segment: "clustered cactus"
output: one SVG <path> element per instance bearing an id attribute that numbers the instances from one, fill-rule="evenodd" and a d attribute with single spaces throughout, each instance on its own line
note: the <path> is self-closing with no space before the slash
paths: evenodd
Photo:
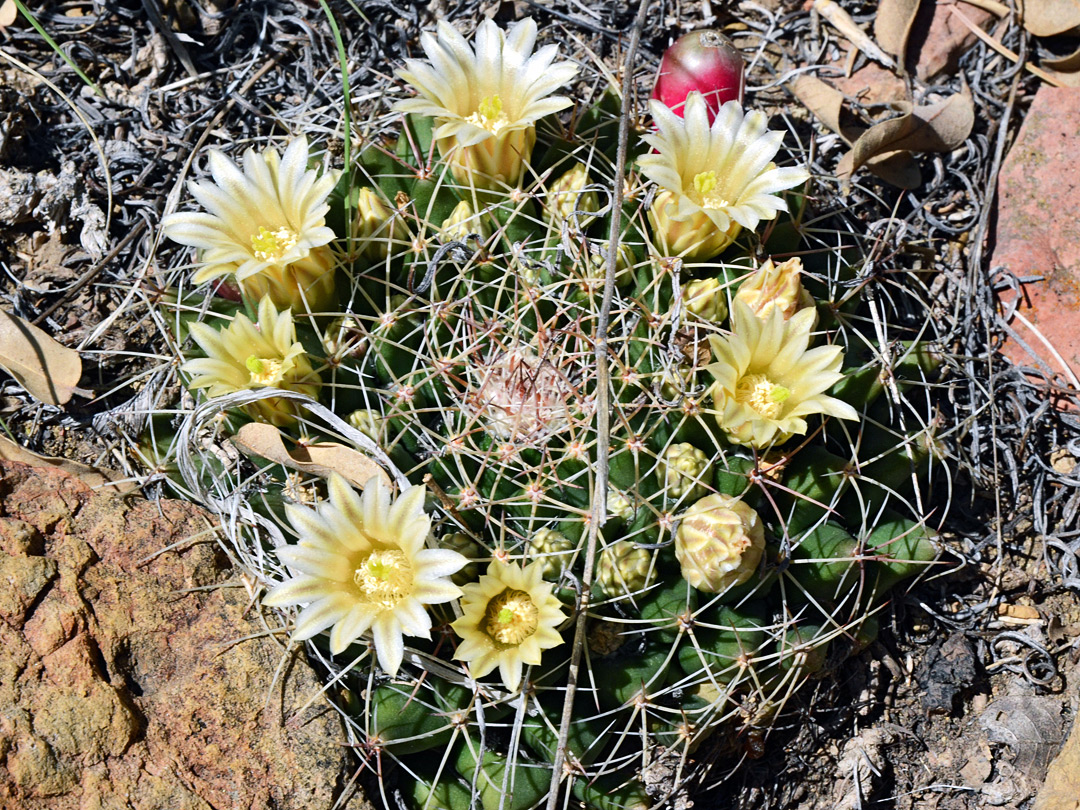
<path id="1" fill-rule="evenodd" d="M 264 388 L 297 393 L 223 408 L 226 432 L 254 419 L 279 426 L 298 441 L 320 440 L 320 422 L 303 403 L 316 400 L 383 450 L 396 479 L 412 483 L 393 499 L 387 482 L 372 477 L 360 497 L 342 476 L 330 476 L 313 506 L 262 499 L 254 508 L 298 541 L 275 549 L 290 578 L 267 582 L 266 606 L 302 606 L 292 634 L 352 663 L 344 706 L 380 757 L 391 792 L 416 809 L 532 808 L 548 794 L 561 738 L 566 761 L 555 782 L 589 808 L 644 808 L 663 801 L 638 780 L 643 765 L 667 754 L 688 758 L 710 734 L 722 751 L 735 748 L 739 730 L 765 724 L 796 686 L 871 643 L 879 610 L 896 584 L 921 572 L 936 555 L 935 537 L 920 509 L 933 442 L 904 415 L 902 389 L 934 370 L 933 354 L 922 343 L 892 344 L 861 362 L 877 336 L 846 281 L 855 272 L 808 253 L 799 260 L 801 189 L 810 176 L 762 114 L 730 100 L 711 109 L 693 92 L 678 115 L 658 100 L 650 105 L 655 134 L 632 137 L 619 240 L 611 257 L 617 100 L 610 91 L 565 119 L 571 98 L 553 95 L 579 72 L 549 45 L 534 53 L 537 26 L 528 19 L 505 30 L 485 21 L 471 44 L 446 22 L 421 40 L 427 60 L 409 60 L 398 74 L 417 92 L 395 105 L 404 114 L 396 144 L 372 143 L 343 173 L 313 169 L 306 140 L 245 155 L 242 167 L 213 152 L 213 179 L 190 186 L 204 213 L 178 213 L 164 224 L 167 236 L 201 250 L 196 281 L 222 278 L 243 296 L 184 302 L 223 321 L 190 324 L 183 367 L 189 387 L 211 397 Z M 577 616 L 585 610 L 584 649 L 569 726 L 562 723 Z M 601 443 L 609 448 L 609 486 L 601 509 L 593 503 Z M 606 327 L 610 391 L 601 393 L 594 346 Z M 285 491 L 283 469 L 264 463 L 263 487 Z M 610 313 L 604 314 L 604 273 L 610 256 L 615 274 Z M 597 435 L 597 409 L 610 412 L 610 432 Z"/>

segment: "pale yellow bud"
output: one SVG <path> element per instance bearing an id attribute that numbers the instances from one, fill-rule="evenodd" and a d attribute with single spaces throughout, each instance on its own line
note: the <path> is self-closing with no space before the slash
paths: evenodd
<path id="1" fill-rule="evenodd" d="M 654 575 L 652 568 L 652 555 L 649 550 L 641 548 L 626 540 L 619 540 L 602 550 L 598 559 L 595 584 L 603 595 L 609 598 L 642 592 L 651 582 Z"/>
<path id="2" fill-rule="evenodd" d="M 358 240 L 361 254 L 374 259 L 384 259 L 395 250 L 394 243 L 407 243 L 410 239 L 408 230 L 402 220 L 374 189 L 362 186 L 357 193 L 356 206 L 355 233 Z"/>
<path id="3" fill-rule="evenodd" d="M 586 267 L 586 273 L 590 281 L 603 282 L 606 275 L 610 244 L 607 239 L 600 243 L 591 247 Z M 615 282 L 618 287 L 633 281 L 632 276 L 635 263 L 635 259 L 632 249 L 625 244 L 620 243 L 617 249 L 615 260 Z"/>
<path id="4" fill-rule="evenodd" d="M 725 289 L 716 277 L 692 281 L 683 288 L 682 295 L 685 308 L 690 313 L 704 320 L 716 323 L 722 322 L 727 316 L 728 312 Z"/>
<path id="5" fill-rule="evenodd" d="M 544 222 L 553 223 L 568 219 L 579 225 L 583 225 L 589 221 L 589 217 L 576 218 L 575 215 L 595 213 L 599 208 L 599 201 L 596 192 L 592 190 L 584 190 L 591 182 L 584 164 L 576 163 L 573 167 L 558 178 L 549 188 L 543 208 Z"/>
<path id="6" fill-rule="evenodd" d="M 779 308 L 785 321 L 801 309 L 814 306 L 813 298 L 804 289 L 801 282 L 802 263 L 800 258 L 796 257 L 776 265 L 769 259 L 742 283 L 736 293 L 736 297 L 744 302 L 759 318 L 766 319 L 774 308 Z"/>
<path id="7" fill-rule="evenodd" d="M 721 593 L 750 579 L 760 562 L 764 549 L 764 527 L 757 513 L 739 499 L 721 494 L 712 494 L 696 502 L 684 513 L 675 537 L 675 552 L 681 566 L 683 577 L 697 590 L 712 593 Z"/>
<path id="8" fill-rule="evenodd" d="M 570 564 L 575 545 L 571 540 L 556 530 L 544 528 L 536 532 L 530 540 L 529 556 L 530 560 L 540 560 L 542 565 L 544 579 L 557 580 Z"/>
<path id="9" fill-rule="evenodd" d="M 635 510 L 633 503 L 628 499 L 626 495 L 616 490 L 612 489 L 608 493 L 606 505 L 609 514 L 623 519 L 628 520 L 634 516 Z"/>
<path id="10" fill-rule="evenodd" d="M 684 498 L 693 499 L 703 496 L 707 490 L 701 479 L 710 463 L 704 452 L 688 443 L 676 443 L 668 447 L 662 461 L 663 476 L 669 497 L 676 499 Z"/>
<path id="11" fill-rule="evenodd" d="M 383 417 L 379 412 L 369 409 L 358 409 L 349 414 L 348 420 L 351 426 L 358 430 L 376 442 L 380 442 Z"/>
<path id="12" fill-rule="evenodd" d="M 464 241 L 470 234 L 477 234 L 482 242 L 486 242 L 491 233 L 490 228 L 484 218 L 475 214 L 470 204 L 466 201 L 460 201 L 449 217 L 443 221 L 439 233 L 440 237 L 444 242 L 457 241 Z"/>
<path id="13" fill-rule="evenodd" d="M 656 244 L 664 256 L 678 256 L 687 260 L 706 259 L 715 256 L 734 241 L 742 227 L 732 220 L 727 230 L 721 230 L 703 210 L 697 210 L 679 219 L 675 218 L 677 195 L 670 191 L 661 191 L 656 196 L 648 212 L 649 221 L 653 228 Z"/>
<path id="14" fill-rule="evenodd" d="M 460 586 L 470 582 L 475 582 L 480 576 L 479 565 L 477 561 L 487 555 L 482 546 L 468 535 L 461 532 L 454 532 L 445 535 L 439 539 L 439 547 L 456 551 L 467 559 L 468 563 L 456 573 L 450 576 L 453 583 Z"/>
<path id="15" fill-rule="evenodd" d="M 366 331 L 358 320 L 352 316 L 339 316 L 332 321 L 325 331 L 323 337 L 323 346 L 329 356 L 338 358 L 359 356 L 363 351 Z"/>

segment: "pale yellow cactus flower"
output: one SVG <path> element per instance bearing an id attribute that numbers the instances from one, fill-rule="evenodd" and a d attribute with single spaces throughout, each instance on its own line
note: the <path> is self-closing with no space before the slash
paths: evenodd
<path id="1" fill-rule="evenodd" d="M 207 357 L 190 359 L 180 369 L 192 378 L 189 387 L 193 389 L 205 389 L 208 396 L 212 398 L 241 391 L 271 387 L 299 392 L 314 398 L 318 395 L 321 382 L 318 374 L 314 371 L 304 348 L 296 338 L 291 310 L 278 311 L 269 297 L 264 297 L 259 305 L 257 322 L 253 323 L 245 314 L 237 314 L 228 326 L 219 330 L 205 323 L 195 322 L 190 325 L 191 336 L 205 353 Z M 255 419 L 281 426 L 295 423 L 298 404 L 291 400 L 273 397 L 245 405 L 244 410 Z"/>
<path id="2" fill-rule="evenodd" d="M 720 593 L 749 580 L 759 565 L 765 546 L 763 524 L 757 512 L 737 498 L 716 493 L 696 501 L 683 515 L 675 536 L 675 552 L 684 577 L 692 587 L 703 592 Z"/>
<path id="3" fill-rule="evenodd" d="M 795 257 L 777 265 L 769 258 L 740 284 L 735 296 L 748 305 L 759 318 L 767 318 L 774 308 L 779 308 L 785 320 L 790 318 L 796 311 L 814 306 L 813 297 L 803 288 L 801 279 L 802 263 L 800 258 Z"/>
<path id="4" fill-rule="evenodd" d="M 454 655 L 455 659 L 468 662 L 471 677 L 479 679 L 498 667 L 503 684 L 511 693 L 520 687 L 524 665 L 540 665 L 543 651 L 564 642 L 557 629 L 565 619 L 561 604 L 552 591 L 553 584 L 543 580 L 543 561 L 538 560 L 526 566 L 494 560 L 478 582 L 464 585 L 461 606 L 463 615 L 450 625 L 461 640 Z"/>
<path id="5" fill-rule="evenodd" d="M 784 136 L 781 131 L 768 131 L 766 115 L 756 110 L 745 113 L 737 101 L 724 103 L 711 126 L 704 98 L 697 91 L 688 94 L 683 118 L 655 99 L 649 104 L 659 132 L 642 137 L 656 152 L 637 159 L 642 173 L 660 187 L 648 214 L 658 246 L 665 255 L 704 260 L 716 255 L 735 239 L 741 228 L 756 229 L 761 221 L 774 219 L 787 205 L 777 193 L 805 182 L 810 176 L 804 167 L 778 168 L 773 162 Z"/>
<path id="6" fill-rule="evenodd" d="M 533 54 L 538 28 L 532 19 L 523 19 L 504 31 L 487 19 L 477 29 L 474 50 L 453 26 L 441 20 L 436 34 L 422 33 L 420 42 L 429 62 L 409 58 L 396 74 L 415 88 L 419 96 L 395 103 L 395 110 L 431 116 L 437 120 L 434 135 L 441 156 L 449 162 L 454 179 L 465 188 L 504 189 L 518 185 L 536 141 L 535 121 L 571 105 L 569 97 L 551 95 L 575 76 L 579 68 L 570 62 L 555 62 L 558 46 L 548 45 Z"/>
<path id="7" fill-rule="evenodd" d="M 856 421 L 859 415 L 851 405 L 824 393 L 842 378 L 843 349 L 839 346 L 829 345 L 809 348 L 816 312 L 813 308 L 800 310 L 785 322 L 780 308 L 774 308 L 767 319 L 759 318 L 737 297 L 732 303 L 731 322 L 732 332 L 725 336 L 710 335 L 710 341 L 716 361 L 705 368 L 715 379 L 712 389 L 716 417 L 727 438 L 734 443 L 759 448 L 782 443 L 794 435 L 804 435 L 807 431 L 807 417 L 817 413 Z"/>
<path id="8" fill-rule="evenodd" d="M 423 510 L 425 490 L 420 486 L 406 487 L 395 501 L 378 476 L 369 479 L 360 497 L 340 474 L 333 474 L 328 481 L 329 499 L 312 508 L 291 504 L 286 506 L 286 515 L 300 538 L 297 544 L 278 547 L 274 552 L 297 575 L 275 586 L 263 599 L 264 606 L 306 605 L 297 618 L 291 639 L 295 642 L 309 639 L 331 627 L 330 652 L 337 655 L 369 632 L 372 636 L 379 665 L 390 676 L 397 674 L 404 656 L 404 635 L 429 639 L 432 622 L 426 606 L 449 602 L 459 597 L 461 591 L 449 578 L 469 562 L 455 550 L 425 548 L 432 522 Z"/>
<path id="9" fill-rule="evenodd" d="M 199 249 L 199 267 L 192 278 L 197 284 L 232 274 L 246 296 L 257 301 L 268 294 L 278 307 L 310 312 L 323 311 L 333 302 L 335 259 L 330 244 L 336 236 L 324 219 L 330 208 L 327 199 L 337 180 L 337 172 L 319 172 L 308 167 L 310 155 L 306 137 L 294 138 L 281 157 L 273 147 L 259 153 L 252 149 L 245 151 L 241 168 L 218 150 L 209 150 L 209 164 L 212 180 L 198 180 L 188 183 L 189 192 L 206 211 L 174 213 L 163 220 L 164 234 L 175 242 Z"/>

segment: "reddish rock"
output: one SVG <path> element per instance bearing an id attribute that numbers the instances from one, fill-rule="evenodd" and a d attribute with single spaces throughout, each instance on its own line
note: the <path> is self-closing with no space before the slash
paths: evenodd
<path id="1" fill-rule="evenodd" d="M 265 629 L 248 611 L 249 596 L 243 587 L 211 587 L 239 579 L 209 530 L 213 521 L 196 507 L 173 501 L 150 502 L 97 493 L 65 473 L 0 461 L 0 581 L 7 586 L 0 590 L 0 808 L 7 810 L 86 810 L 124 807 L 185 810 L 289 808 L 320 810 L 371 807 L 354 795 L 334 804 L 354 769 L 337 715 L 321 700 L 301 711 L 322 686 L 302 659 L 290 661 L 275 684 L 283 648 L 265 637 L 239 642 Z"/>
<path id="2" fill-rule="evenodd" d="M 951 0 L 941 0 L 934 4 L 923 3 L 910 32 L 907 46 L 906 61 L 909 70 L 916 73 L 920 80 L 926 81 L 944 73 L 952 74 L 956 72 L 960 58 L 966 50 L 975 43 L 977 37 L 958 15 L 962 15 L 978 27 L 986 27 L 995 17 L 990 12 L 968 3 Z"/>
<path id="3" fill-rule="evenodd" d="M 1031 352 L 1013 340 L 1005 345 L 1005 352 L 1016 364 L 1037 366 L 1039 361 L 1063 376 L 1064 384 L 1075 384 L 1071 370 L 1080 371 L 1080 218 L 1080 175 L 1072 167 L 1080 150 L 1080 89 L 1042 86 L 1038 91 L 1016 141 L 1005 160 L 999 179 L 991 268 L 1004 267 L 1018 277 L 1038 275 L 1044 280 L 1023 285 L 1023 297 L 1019 309 L 1020 316 L 1011 323 Z M 1002 304 L 1012 304 L 1014 296 L 1004 294 Z M 1029 321 L 1038 334 L 1027 327 L 1022 320 Z"/>
<path id="4" fill-rule="evenodd" d="M 906 83 L 894 71 L 886 69 L 873 62 L 869 62 L 850 76 L 829 76 L 828 81 L 848 96 L 856 99 L 864 105 L 886 104 L 897 101 L 907 100 L 909 95 Z"/>

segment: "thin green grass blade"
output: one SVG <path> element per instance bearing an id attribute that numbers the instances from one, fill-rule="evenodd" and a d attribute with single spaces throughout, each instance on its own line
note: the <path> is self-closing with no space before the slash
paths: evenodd
<path id="1" fill-rule="evenodd" d="M 14 0 L 17 9 L 31 25 L 43 38 L 47 43 L 76 73 L 97 95 L 104 97 L 103 92 L 73 60 L 60 48 L 58 44 L 36 19 L 21 0 Z"/>

